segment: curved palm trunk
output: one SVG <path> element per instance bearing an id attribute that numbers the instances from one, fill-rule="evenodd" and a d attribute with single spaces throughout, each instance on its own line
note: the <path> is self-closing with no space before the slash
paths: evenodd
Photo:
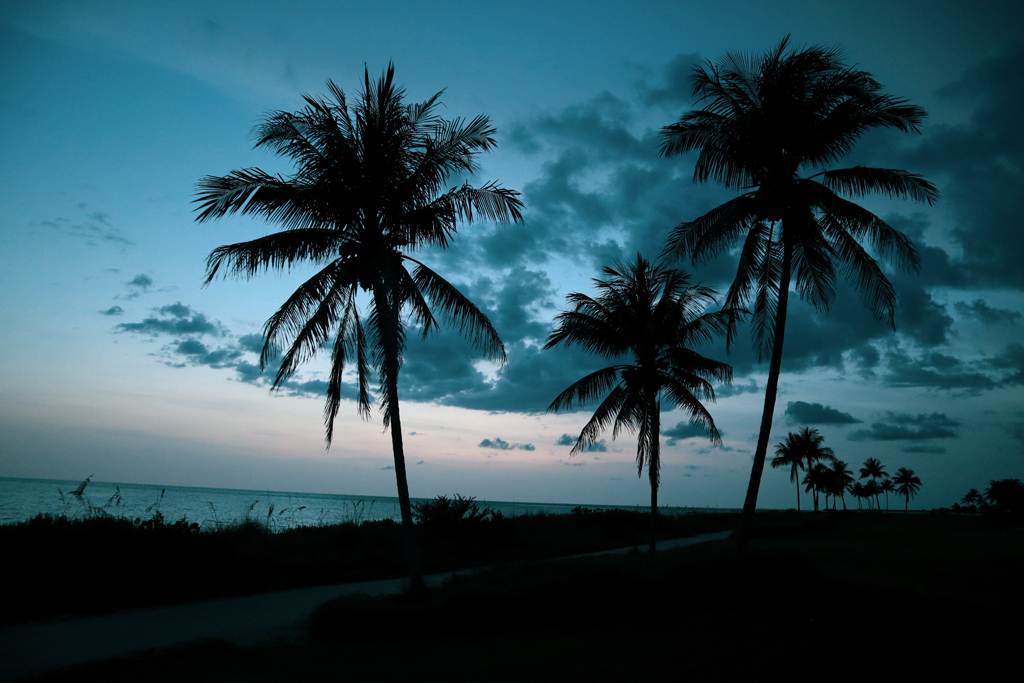
<path id="1" fill-rule="evenodd" d="M 737 536 L 737 545 L 739 550 L 745 550 L 755 510 L 769 442 L 778 386 L 784 341 L 785 324 L 791 276 L 792 254 L 792 247 L 784 239 L 783 244 L 783 260 L 776 316 L 774 339 L 762 417 L 757 445 Z"/>
<path id="2" fill-rule="evenodd" d="M 841 496 L 843 505 L 844 507 L 844 511 L 847 511 L 847 507 L 845 501 L 845 494 L 844 492 Z"/>
<path id="3" fill-rule="evenodd" d="M 405 462 L 397 383 L 399 370 L 398 349 L 398 310 L 388 302 L 387 297 L 381 288 L 375 288 L 374 296 L 379 318 L 386 326 L 382 339 L 385 349 L 385 381 L 386 401 L 390 419 L 390 428 L 405 550 L 409 567 L 412 594 L 421 596 L 427 592 L 421 566 L 420 552 L 413 523 Z"/>
<path id="4" fill-rule="evenodd" d="M 656 540 L 658 516 L 658 494 L 660 474 L 660 402 L 656 402 L 653 409 L 652 426 L 653 443 L 652 444 L 649 465 L 649 477 L 651 485 L 651 522 L 649 552 L 653 555 L 656 551 Z"/>

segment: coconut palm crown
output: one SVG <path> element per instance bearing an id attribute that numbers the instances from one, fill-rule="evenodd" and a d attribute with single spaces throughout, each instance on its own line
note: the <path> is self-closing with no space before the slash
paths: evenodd
<path id="1" fill-rule="evenodd" d="M 401 512 L 414 587 L 422 587 L 405 470 L 397 384 L 406 338 L 405 309 L 423 337 L 439 327 L 435 312 L 471 339 L 486 357 L 503 363 L 504 346 L 486 316 L 455 287 L 410 254 L 425 247 L 447 247 L 460 224 L 480 219 L 502 222 L 521 221 L 519 193 L 492 183 L 473 188 L 468 182 L 446 189 L 450 177 L 477 171 L 477 155 L 495 148 L 494 131 L 487 117 L 445 120 L 438 115 L 440 93 L 419 104 L 404 104 L 404 91 L 394 83 L 394 68 L 390 64 L 382 77 L 373 83 L 365 69 L 363 89 L 350 105 L 343 90 L 328 80 L 329 97 L 304 96 L 306 106 L 299 112 L 272 112 L 254 130 L 255 144 L 295 163 L 295 173 L 286 177 L 247 167 L 224 176 L 206 176 L 197 183 L 198 222 L 205 222 L 237 213 L 259 217 L 284 229 L 256 240 L 218 247 L 207 258 L 206 285 L 219 275 L 246 279 L 268 271 L 284 271 L 299 263 L 320 267 L 266 322 L 260 365 L 264 370 L 283 353 L 271 387 L 278 390 L 300 365 L 328 347 L 332 352 L 324 415 L 328 448 L 333 440 L 335 419 L 346 390 L 341 377 L 347 365 L 356 371 L 356 409 L 367 420 L 371 413 L 369 381 L 376 374 L 385 430 L 390 427 Z M 368 312 L 361 316 L 357 300 L 359 292 L 368 293 Z"/>
<path id="2" fill-rule="evenodd" d="M 823 460 L 835 460 L 835 455 L 831 448 L 821 446 L 825 438 L 815 429 L 804 427 L 801 431 L 794 433 L 789 433 L 784 441 L 776 445 L 775 455 L 771 462 L 771 468 L 790 467 L 790 481 L 797 484 L 797 510 L 800 511 L 799 480 L 798 470 L 809 469 L 817 462 Z"/>
<path id="3" fill-rule="evenodd" d="M 919 255 L 909 239 L 877 216 L 841 195 L 857 198 L 875 194 L 933 204 L 938 198 L 937 188 L 921 176 L 901 170 L 858 166 L 840 169 L 827 168 L 851 151 L 859 137 L 874 127 L 917 133 L 926 112 L 904 99 L 884 94 L 881 85 L 866 72 L 845 66 L 839 50 L 817 47 L 791 51 L 788 37 L 764 55 L 728 54 L 718 61 L 694 68 L 690 81 L 698 105 L 661 131 L 661 153 L 667 157 L 698 150 L 694 182 L 717 181 L 741 194 L 700 217 L 676 226 L 665 249 L 668 254 L 702 264 L 741 242 L 737 274 L 723 302 L 726 307 L 742 307 L 752 303 L 752 334 L 759 359 L 771 358 L 763 414 L 740 531 L 741 544 L 752 519 L 769 442 L 781 364 L 790 285 L 794 274 L 796 293 L 824 313 L 834 300 L 837 275 L 843 275 L 862 293 L 872 314 L 893 324 L 897 294 L 868 248 L 907 272 L 919 269 Z M 730 328 L 726 341 L 731 346 L 734 330 Z"/>
<path id="4" fill-rule="evenodd" d="M 905 512 L 909 511 L 909 500 L 918 493 L 922 485 L 922 481 L 914 473 L 914 471 L 906 468 L 899 468 L 893 480 L 896 492 L 905 497 Z"/>
<path id="5" fill-rule="evenodd" d="M 619 362 L 587 375 L 560 393 L 547 409 L 553 413 L 600 398 L 601 402 L 583 429 L 570 454 L 578 454 L 594 444 L 604 429 L 611 425 L 613 440 L 623 429 L 638 433 L 637 457 L 638 475 L 647 467 L 651 488 L 652 535 L 650 549 L 655 550 L 653 531 L 660 478 L 660 416 L 662 408 L 679 408 L 708 433 L 714 445 L 721 445 L 721 436 L 702 401 L 714 401 L 713 382 L 731 382 L 732 367 L 701 355 L 692 348 L 709 343 L 745 312 L 729 309 L 705 313 L 705 307 L 714 301 L 715 292 L 707 287 L 689 285 L 688 276 L 681 271 L 653 264 L 638 255 L 635 261 L 604 269 L 606 280 L 594 279 L 598 297 L 572 292 L 566 299 L 572 308 L 556 316 L 556 326 L 545 344 L 545 350 L 560 344 L 577 345 L 588 352 Z"/>

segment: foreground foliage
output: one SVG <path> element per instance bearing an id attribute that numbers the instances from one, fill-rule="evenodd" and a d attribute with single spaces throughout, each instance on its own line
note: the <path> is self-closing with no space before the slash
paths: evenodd
<path id="1" fill-rule="evenodd" d="M 308 586 L 400 577 L 406 574 L 401 526 L 390 520 L 296 528 L 274 533 L 256 519 L 206 532 L 184 519 L 168 524 L 160 517 L 138 522 L 108 516 L 73 519 L 41 515 L 24 523 L 0 526 L 0 545 L 9 559 L 6 573 L 24 599 L 8 602 L 0 615 L 0 623 L 55 615 L 98 613 L 124 608 L 218 598 Z M 575 514 L 508 517 L 482 513 L 471 498 L 455 497 L 454 501 L 469 501 L 469 513 L 457 516 L 448 505 L 448 512 L 429 515 L 418 527 L 422 539 L 424 570 L 429 573 L 632 546 L 648 542 L 649 522 L 647 514 L 629 510 L 588 511 L 581 508 Z M 730 529 L 737 523 L 734 514 L 664 516 L 659 538 L 666 539 Z"/>

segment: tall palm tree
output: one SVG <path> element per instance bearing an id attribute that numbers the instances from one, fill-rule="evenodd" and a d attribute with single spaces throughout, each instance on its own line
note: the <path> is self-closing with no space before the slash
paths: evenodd
<path id="1" fill-rule="evenodd" d="M 895 492 L 895 487 L 893 482 L 890 478 L 886 478 L 881 481 L 880 486 L 881 490 L 886 496 L 886 511 L 889 512 L 889 493 Z"/>
<path id="2" fill-rule="evenodd" d="M 858 501 L 858 509 L 862 509 L 863 500 L 868 497 L 865 491 L 864 484 L 857 482 L 851 485 L 849 489 L 851 493 Z"/>
<path id="3" fill-rule="evenodd" d="M 871 457 L 866 460 L 863 467 L 860 468 L 860 479 L 870 478 L 869 489 L 876 498 L 877 507 L 880 511 L 880 494 L 885 491 L 885 487 L 880 481 L 888 480 L 890 475 L 885 470 L 885 466 L 876 458 Z"/>
<path id="4" fill-rule="evenodd" d="M 719 62 L 695 68 L 691 76 L 692 91 L 704 108 L 687 111 L 677 122 L 662 129 L 661 153 L 668 157 L 698 150 L 694 182 L 718 181 L 743 193 L 700 217 L 675 227 L 666 248 L 667 253 L 699 263 L 708 261 L 742 239 L 737 275 L 723 303 L 738 308 L 753 300 L 753 336 L 759 359 L 770 358 L 763 414 L 738 536 L 742 545 L 751 525 L 768 447 L 780 374 L 791 279 L 795 272 L 797 293 L 820 311 L 827 311 L 834 299 L 837 274 L 842 273 L 862 293 L 871 312 L 893 325 L 896 292 L 863 242 L 904 270 L 917 271 L 920 259 L 910 239 L 840 193 L 855 198 L 873 194 L 933 203 L 939 198 L 936 187 L 920 176 L 901 170 L 861 167 L 825 169 L 850 151 L 861 134 L 878 127 L 917 132 L 926 114 L 922 108 L 882 92 L 882 87 L 866 72 L 845 66 L 838 50 L 818 47 L 790 51 L 788 36 L 774 49 L 760 56 L 726 54 Z M 732 328 L 726 342 L 732 344 Z"/>
<path id="5" fill-rule="evenodd" d="M 905 507 L 905 514 L 909 509 L 909 500 L 918 493 L 922 484 L 921 480 L 915 475 L 913 471 L 906 468 L 899 468 L 894 479 L 895 487 L 897 493 L 904 496 L 906 500 Z"/>
<path id="6" fill-rule="evenodd" d="M 798 512 L 800 509 L 798 469 L 810 468 L 813 464 L 821 460 L 834 459 L 834 454 L 831 448 L 821 447 L 824 437 L 819 434 L 817 430 L 806 427 L 799 432 L 788 434 L 785 440 L 776 445 L 775 456 L 771 462 L 773 468 L 789 466 L 791 468 L 790 475 L 790 481 L 797 484 L 797 492 Z"/>
<path id="7" fill-rule="evenodd" d="M 328 80 L 329 98 L 306 96 L 302 111 L 270 113 L 254 130 L 256 148 L 265 148 L 295 163 L 296 171 L 286 178 L 254 168 L 236 170 L 225 176 L 206 176 L 198 182 L 199 223 L 238 213 L 252 215 L 280 225 L 283 230 L 255 240 L 218 247 L 207 259 L 206 285 L 219 274 L 247 279 L 270 270 L 283 271 L 300 262 L 321 266 L 264 324 L 261 369 L 284 353 L 271 387 L 278 390 L 302 363 L 330 345 L 332 362 L 324 412 L 328 449 L 334 434 L 334 423 L 343 395 L 342 372 L 350 364 L 357 374 L 357 411 L 368 420 L 371 410 L 369 381 L 376 374 L 385 430 L 390 428 L 406 551 L 414 590 L 424 589 L 409 500 L 397 386 L 407 332 L 402 310 L 407 309 L 423 337 L 438 327 L 435 311 L 469 337 L 487 358 L 504 363 L 504 347 L 485 314 L 443 278 L 410 254 L 425 247 L 447 247 L 460 224 L 480 219 L 504 222 L 521 220 L 519 193 L 491 183 L 476 188 L 467 183 L 445 190 L 450 177 L 477 170 L 476 155 L 496 147 L 489 118 L 443 120 L 438 114 L 440 92 L 420 104 L 404 104 L 404 90 L 395 84 L 392 64 L 375 83 L 365 70 L 363 89 L 350 107 L 343 90 Z M 360 316 L 357 293 L 368 293 L 368 313 Z"/>
<path id="8" fill-rule="evenodd" d="M 637 459 L 638 477 L 647 465 L 651 491 L 651 553 L 656 547 L 657 498 L 660 480 L 660 416 L 662 408 L 678 407 L 689 416 L 691 422 L 705 429 L 715 445 L 721 445 L 721 436 L 702 401 L 714 399 L 713 381 L 731 383 L 732 367 L 701 355 L 692 348 L 712 341 L 742 312 L 729 309 L 705 313 L 704 308 L 714 301 L 715 291 L 701 286 L 690 286 L 685 272 L 651 264 L 639 254 L 634 262 L 603 269 L 608 280 L 594 279 L 598 297 L 572 292 L 566 299 L 573 309 L 560 313 L 544 348 L 577 345 L 589 352 L 619 362 L 587 375 L 560 393 L 548 407 L 552 413 L 604 397 L 572 448 L 572 456 L 586 450 L 610 424 L 614 439 L 622 429 L 638 433 Z"/>

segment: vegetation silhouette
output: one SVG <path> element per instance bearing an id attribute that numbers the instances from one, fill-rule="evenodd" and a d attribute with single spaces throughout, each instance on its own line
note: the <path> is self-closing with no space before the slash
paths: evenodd
<path id="1" fill-rule="evenodd" d="M 715 446 L 722 443 L 720 434 L 702 401 L 715 399 L 712 381 L 731 382 L 732 366 L 703 357 L 692 348 L 710 342 L 745 312 L 731 308 L 706 313 L 705 307 L 715 299 L 716 291 L 700 285 L 691 287 L 686 273 L 659 265 L 653 265 L 638 254 L 635 261 L 603 269 L 607 280 L 593 279 L 599 294 L 596 298 L 578 292 L 566 297 L 573 310 L 561 312 L 544 348 L 578 345 L 587 352 L 615 360 L 628 360 L 588 374 L 558 395 L 547 409 L 552 413 L 604 397 L 573 446 L 571 455 L 579 454 L 595 443 L 601 432 L 611 424 L 613 440 L 622 429 L 638 433 L 637 455 L 638 477 L 646 464 L 651 488 L 651 528 L 650 553 L 656 550 L 657 500 L 660 477 L 660 415 L 663 403 L 687 412 L 691 422 L 706 430 Z"/>
<path id="2" fill-rule="evenodd" d="M 425 591 L 409 499 L 399 406 L 398 379 L 408 329 L 401 312 L 407 307 L 424 337 L 439 326 L 431 306 L 491 360 L 505 362 L 504 346 L 486 316 L 456 288 L 410 254 L 425 247 L 448 247 L 460 223 L 483 219 L 499 222 L 521 221 L 519 193 L 491 182 L 476 188 L 467 182 L 444 192 L 450 176 L 477 171 L 477 155 L 495 148 L 494 129 L 483 114 L 471 120 L 439 118 L 440 92 L 421 103 L 405 105 L 403 89 L 395 85 L 392 64 L 375 83 L 365 69 L 363 89 L 350 107 L 343 90 L 328 80 L 329 98 L 305 96 L 306 107 L 298 112 L 272 112 L 254 130 L 257 148 L 266 148 L 296 164 L 296 172 L 289 177 L 275 176 L 255 168 L 236 170 L 225 176 L 206 176 L 198 182 L 199 223 L 237 213 L 253 215 L 281 225 L 285 230 L 258 239 L 219 247 L 208 256 L 205 285 L 219 274 L 247 279 L 270 270 L 283 271 L 300 262 L 324 267 L 298 288 L 265 325 L 260 367 L 264 370 L 284 350 L 271 390 L 279 390 L 300 365 L 330 345 L 332 362 L 324 412 L 328 449 L 334 435 L 334 421 L 343 397 L 342 372 L 349 363 L 357 373 L 357 411 L 367 420 L 371 413 L 369 379 L 376 373 L 385 431 L 390 428 L 405 544 L 413 590 Z M 369 315 L 361 318 L 356 295 L 369 293 Z"/>
<path id="3" fill-rule="evenodd" d="M 906 468 L 899 468 L 893 480 L 896 492 L 905 497 L 905 513 L 909 512 L 909 500 L 918 493 L 922 485 L 921 479 L 914 475 L 914 471 Z"/>
<path id="4" fill-rule="evenodd" d="M 985 492 L 984 497 L 996 512 L 1019 513 L 1024 512 L 1024 484 L 1018 479 L 1003 479 L 1001 480 L 991 480 Z"/>
<path id="5" fill-rule="evenodd" d="M 879 482 L 889 479 L 889 475 L 885 470 L 885 466 L 876 458 L 868 458 L 860 469 L 860 479 L 870 478 L 865 487 L 865 491 L 874 496 L 877 509 L 881 510 L 879 497 L 885 490 L 884 486 Z"/>
<path id="6" fill-rule="evenodd" d="M 820 435 L 816 429 L 806 427 L 796 433 L 789 433 L 784 441 L 776 445 L 775 455 L 771 462 L 771 468 L 790 467 L 790 482 L 797 484 L 797 510 L 800 511 L 800 491 L 798 470 L 803 470 L 812 466 L 815 462 L 826 459 L 834 460 L 835 456 L 831 448 L 821 447 L 825 437 Z M 818 503 L 815 499 L 815 510 Z"/>
<path id="7" fill-rule="evenodd" d="M 830 476 L 830 481 L 835 507 L 835 497 L 839 496 L 842 500 L 844 511 L 847 509 L 845 498 L 845 492 L 849 491 L 855 480 L 854 479 L 847 463 L 838 459 L 833 459 Z"/>
<path id="8" fill-rule="evenodd" d="M 910 239 L 840 193 L 856 198 L 876 194 L 934 204 L 939 194 L 934 185 L 918 175 L 901 170 L 862 167 L 825 169 L 850 151 L 859 137 L 874 127 L 917 133 L 926 111 L 902 98 L 883 94 L 882 86 L 866 72 L 844 65 L 840 51 L 821 47 L 791 50 L 788 37 L 764 55 L 727 54 L 717 62 L 695 68 L 691 76 L 692 91 L 704 108 L 691 110 L 661 131 L 661 154 L 669 157 L 699 150 L 693 182 L 716 181 L 743 193 L 698 218 L 675 227 L 665 251 L 676 258 L 689 257 L 694 264 L 708 261 L 743 238 L 737 273 L 723 303 L 738 308 L 753 300 L 753 337 L 759 360 L 771 356 L 763 414 L 739 531 L 740 548 L 744 547 L 754 512 L 769 441 L 781 367 L 790 283 L 795 270 L 797 294 L 820 311 L 827 312 L 834 298 L 836 277 L 841 272 L 863 295 L 872 314 L 893 324 L 897 293 L 863 242 L 904 270 L 917 271 L 920 259 Z M 735 328 L 730 328 L 726 342 L 731 345 Z"/>

